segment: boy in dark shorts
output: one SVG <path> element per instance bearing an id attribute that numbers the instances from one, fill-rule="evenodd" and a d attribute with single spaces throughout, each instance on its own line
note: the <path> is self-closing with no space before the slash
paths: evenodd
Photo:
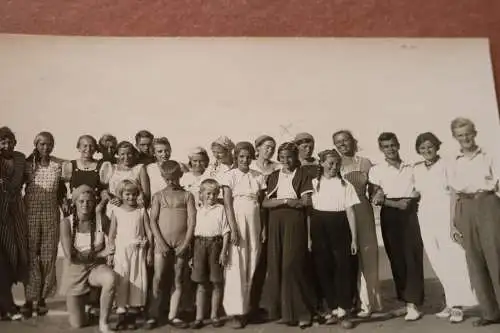
<path id="1" fill-rule="evenodd" d="M 198 284 L 196 298 L 196 319 L 192 325 L 192 329 L 200 329 L 203 325 L 203 316 L 207 298 L 207 292 L 212 286 L 211 307 L 211 318 L 213 327 L 221 327 L 222 323 L 218 316 L 218 310 L 222 303 L 223 285 L 224 267 L 227 263 L 230 231 L 223 204 L 217 203 L 217 199 L 220 191 L 220 185 L 213 179 L 205 179 L 200 186 L 200 199 L 202 206 L 198 209 L 196 219 L 193 262 L 192 280 Z"/>

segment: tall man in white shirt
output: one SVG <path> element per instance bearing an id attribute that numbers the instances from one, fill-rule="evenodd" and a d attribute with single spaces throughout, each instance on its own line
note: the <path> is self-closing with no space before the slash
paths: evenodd
<path id="1" fill-rule="evenodd" d="M 390 132 L 383 132 L 378 139 L 379 147 L 385 157 L 385 161 L 373 167 L 369 176 L 369 180 L 373 188 L 372 202 L 381 206 L 381 228 L 384 244 L 390 263 L 398 299 L 405 303 L 405 320 L 410 321 L 417 320 L 422 316 L 417 307 L 423 303 L 424 296 L 423 245 L 417 215 L 417 208 L 418 198 L 415 197 L 413 172 L 413 165 L 408 164 L 401 160 L 399 153 L 400 144 L 396 135 Z"/>
<path id="2" fill-rule="evenodd" d="M 499 176 L 498 164 L 493 156 L 486 152 L 476 144 L 475 139 L 477 133 L 473 122 L 465 118 L 455 118 L 450 125 L 453 136 L 458 142 L 460 146 L 460 153 L 456 157 L 453 164 L 450 184 L 456 200 L 453 223 L 451 227 L 453 239 L 462 244 L 465 250 L 467 263 L 472 286 L 478 300 L 482 314 L 481 318 L 473 322 L 473 326 L 484 326 L 500 323 L 500 200 L 498 196 Z"/>

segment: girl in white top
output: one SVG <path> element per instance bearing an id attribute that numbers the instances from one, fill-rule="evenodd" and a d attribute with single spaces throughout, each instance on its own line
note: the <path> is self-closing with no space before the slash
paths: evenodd
<path id="1" fill-rule="evenodd" d="M 270 136 L 266 135 L 260 135 L 255 141 L 256 158 L 251 165 L 251 169 L 258 171 L 265 176 L 267 176 L 279 168 L 279 163 L 271 160 L 275 152 L 276 146 L 276 142 L 274 138 Z"/>
<path id="2" fill-rule="evenodd" d="M 320 173 L 313 181 L 312 207 L 310 230 L 312 243 L 311 248 L 322 293 L 332 314 L 328 316 L 326 324 L 335 324 L 337 320 L 333 313 L 337 315 L 343 328 L 349 329 L 354 326 L 348 318 L 348 311 L 353 305 L 353 286 L 356 282 L 355 276 L 352 271 L 354 269 L 351 256 L 357 254 L 357 241 L 356 224 L 353 206 L 361 202 L 353 186 L 342 178 L 340 174 L 342 158 L 335 150 L 326 150 L 319 153 Z"/>
<path id="3" fill-rule="evenodd" d="M 201 182 L 209 177 L 206 172 L 209 162 L 208 152 L 203 147 L 196 147 L 191 149 L 188 156 L 189 160 L 188 164 L 190 171 L 186 173 L 184 173 L 180 181 L 180 185 L 186 190 L 193 194 L 195 201 L 196 207 L 199 207 L 201 205 L 200 198 L 200 188 Z"/>
<path id="4" fill-rule="evenodd" d="M 224 197 L 230 196 L 227 201 L 232 200 L 236 223 L 236 231 L 240 237 L 238 246 L 232 245 L 229 251 L 229 263 L 226 271 L 225 288 L 224 295 L 231 295 L 231 297 L 224 297 L 223 303 L 226 314 L 235 316 L 235 321 L 238 328 L 245 326 L 245 317 L 250 309 L 250 293 L 253 275 L 256 268 L 263 238 L 260 215 L 260 208 L 266 186 L 264 177 L 260 172 L 250 169 L 250 163 L 255 157 L 255 150 L 250 142 L 240 142 L 235 146 L 234 157 L 236 167 L 227 172 L 220 181 L 224 192 L 230 188 L 230 194 L 224 193 Z"/>
<path id="5" fill-rule="evenodd" d="M 167 186 L 161 174 L 160 168 L 161 164 L 170 159 L 171 154 L 172 150 L 169 140 L 165 137 L 159 138 L 154 138 L 153 143 L 153 150 L 156 163 L 151 163 L 146 166 L 146 171 L 150 181 L 150 189 L 151 197 L 159 191 L 163 189 Z"/>
<path id="6" fill-rule="evenodd" d="M 451 239 L 451 209 L 453 204 L 449 188 L 449 169 L 446 163 L 438 154 L 441 142 L 434 134 L 427 132 L 419 135 L 416 140 L 416 150 L 425 160 L 415 165 L 414 170 L 415 188 L 420 193 L 421 199 L 418 212 L 418 217 L 425 249 L 430 262 L 444 289 L 446 304 L 445 309 L 436 315 L 440 318 L 449 318 L 451 323 L 461 322 L 464 318 L 461 306 L 475 306 L 477 302 L 472 290 L 466 263 L 465 253 L 462 247 Z"/>
<path id="7" fill-rule="evenodd" d="M 144 207 L 138 207 L 137 201 L 140 191 L 138 184 L 130 180 L 125 179 L 118 186 L 116 193 L 123 203 L 114 209 L 111 216 L 110 237 L 110 244 L 116 252 L 112 261 L 118 280 L 116 299 L 118 317 L 117 330 L 128 329 L 136 329 L 135 316 L 136 311 L 131 312 L 126 310 L 144 306 L 146 302 L 147 288 L 147 274 L 146 267 L 147 261 L 152 264 L 152 247 L 147 245 L 152 243 L 152 233 L 150 229 L 148 213 Z"/>

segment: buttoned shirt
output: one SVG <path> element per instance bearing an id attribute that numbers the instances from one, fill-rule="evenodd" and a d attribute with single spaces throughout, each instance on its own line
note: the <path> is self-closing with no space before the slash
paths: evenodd
<path id="1" fill-rule="evenodd" d="M 376 165 L 370 170 L 369 179 L 370 183 L 375 185 L 381 187 L 384 193 L 387 198 L 406 198 L 411 197 L 411 195 L 414 190 L 414 184 L 413 165 L 402 161 L 398 168 L 390 164 L 386 161 Z"/>

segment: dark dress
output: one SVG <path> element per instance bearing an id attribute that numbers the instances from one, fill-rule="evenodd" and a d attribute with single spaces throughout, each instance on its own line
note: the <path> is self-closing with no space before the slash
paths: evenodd
<path id="1" fill-rule="evenodd" d="M 315 303 L 315 299 L 311 276 L 312 267 L 309 259 L 308 246 L 308 236 L 306 214 L 306 210 L 287 207 L 277 207 L 269 210 L 268 259 L 267 257 L 268 269 L 264 290 L 265 303 L 270 319 L 280 319 L 292 323 L 299 321 L 310 321 Z M 311 178 L 305 168 L 298 168 L 292 180 L 292 185 L 298 198 L 303 194 L 312 192 Z M 270 175 L 267 182 L 268 198 L 276 198 L 278 182 L 280 171 L 278 170 Z"/>
<path id="2" fill-rule="evenodd" d="M 103 187 L 101 182 L 99 173 L 103 162 L 102 160 L 98 161 L 95 169 L 91 170 L 85 170 L 79 169 L 76 160 L 71 160 L 72 168 L 72 172 L 70 182 L 69 180 L 71 192 L 78 187 L 82 185 L 86 185 L 92 188 L 96 191 L 96 195 L 99 195 Z"/>

